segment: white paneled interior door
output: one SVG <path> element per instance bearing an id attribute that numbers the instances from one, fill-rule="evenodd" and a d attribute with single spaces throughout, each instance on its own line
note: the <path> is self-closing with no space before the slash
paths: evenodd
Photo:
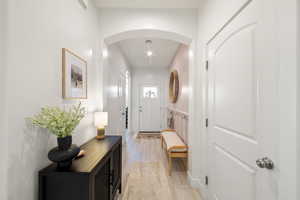
<path id="1" fill-rule="evenodd" d="M 111 81 L 111 85 L 113 85 L 114 90 L 109 91 L 111 92 L 108 100 L 109 126 L 109 133 L 113 135 L 122 135 L 125 133 L 126 125 L 126 94 L 126 79 L 125 75 L 122 73 L 118 75 L 120 76 L 112 76 Z"/>
<path id="2" fill-rule="evenodd" d="M 119 118 L 120 122 L 119 123 L 119 128 L 120 132 L 125 133 L 126 129 L 126 97 L 128 94 L 127 95 L 126 84 L 126 78 L 125 74 L 121 74 L 120 78 L 119 89 L 119 114 L 120 112 Z"/>
<path id="3" fill-rule="evenodd" d="M 150 85 L 146 84 L 148 85 L 141 85 L 139 91 L 139 99 L 140 97 L 139 104 L 139 131 L 142 132 L 159 132 L 161 128 L 161 106 L 160 87 L 157 85 Z"/>
<path id="4" fill-rule="evenodd" d="M 278 80 L 278 64 L 276 48 L 275 29 L 273 25 L 273 15 L 271 9 L 267 8 L 264 0 L 254 0 L 248 2 L 240 12 L 208 43 L 207 50 L 209 67 L 208 72 L 208 102 L 209 110 L 208 114 L 209 122 L 208 130 L 209 140 L 209 200 L 277 200 L 277 188 L 278 170 L 276 165 L 277 157 L 276 153 L 278 134 L 278 102 L 277 84 Z M 272 164 L 268 161 L 273 161 L 275 167 L 271 170 Z M 261 159 L 265 157 L 270 159 Z"/>

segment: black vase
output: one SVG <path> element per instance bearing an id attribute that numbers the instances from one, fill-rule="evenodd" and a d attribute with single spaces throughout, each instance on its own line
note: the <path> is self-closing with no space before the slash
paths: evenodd
<path id="1" fill-rule="evenodd" d="M 57 138 L 58 145 L 58 149 L 62 151 L 66 151 L 67 150 L 71 147 L 72 143 L 72 136 L 68 136 L 61 138 Z"/>
<path id="2" fill-rule="evenodd" d="M 50 150 L 48 154 L 48 158 L 53 162 L 57 163 L 57 167 L 58 171 L 62 171 L 69 170 L 70 166 L 71 167 L 73 159 L 77 156 L 80 151 L 80 148 L 75 145 L 70 145 L 72 146 L 68 149 L 64 151 L 60 150 L 59 147 L 56 147 Z"/>

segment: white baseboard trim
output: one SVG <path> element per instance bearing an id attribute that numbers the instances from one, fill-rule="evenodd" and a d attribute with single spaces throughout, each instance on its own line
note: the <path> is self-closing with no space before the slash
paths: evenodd
<path id="1" fill-rule="evenodd" d="M 200 183 L 201 185 L 200 181 L 201 183 L 200 179 L 192 177 L 191 173 L 190 172 L 189 170 L 187 173 L 188 174 L 188 178 L 189 182 L 192 187 L 200 190 Z"/>
<path id="2" fill-rule="evenodd" d="M 188 180 L 190 184 L 193 188 L 195 188 L 200 192 L 202 199 L 203 200 L 208 200 L 207 193 L 208 195 L 207 190 L 207 186 L 203 184 L 199 178 L 196 178 L 191 175 L 190 171 L 187 172 L 188 176 Z"/>
<path id="3" fill-rule="evenodd" d="M 208 189 L 206 185 L 200 182 L 200 191 L 202 199 L 203 200 L 208 200 Z"/>

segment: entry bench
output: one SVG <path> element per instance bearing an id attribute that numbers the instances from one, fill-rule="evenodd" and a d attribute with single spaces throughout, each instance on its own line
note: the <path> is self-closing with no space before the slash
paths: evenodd
<path id="1" fill-rule="evenodd" d="M 163 149 L 166 149 L 168 160 L 169 168 L 168 166 L 169 175 L 171 175 L 172 167 L 172 158 L 187 158 L 188 156 L 188 147 L 183 141 L 177 134 L 176 130 L 170 129 L 165 130 L 161 131 L 161 144 Z"/>

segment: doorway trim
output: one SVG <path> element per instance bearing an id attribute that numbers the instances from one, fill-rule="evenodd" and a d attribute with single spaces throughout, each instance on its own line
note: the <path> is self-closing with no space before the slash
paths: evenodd
<path id="1" fill-rule="evenodd" d="M 136 30 L 131 30 L 117 33 L 108 37 L 104 38 L 104 43 L 108 46 L 114 43 L 120 42 L 120 41 L 129 39 L 140 38 L 147 38 L 147 37 L 164 39 L 169 40 L 171 40 L 188 45 L 192 44 L 194 42 L 193 41 L 190 37 L 186 36 L 173 32 L 166 31 L 157 29 L 134 29 Z"/>
<path id="2" fill-rule="evenodd" d="M 112 44 L 119 42 L 123 40 L 135 38 L 141 38 L 150 37 L 154 38 L 165 39 L 175 41 L 189 46 L 189 86 L 190 93 L 189 98 L 189 112 L 188 135 L 190 143 L 189 146 L 190 151 L 189 156 L 189 162 L 188 177 L 190 182 L 193 187 L 200 189 L 202 184 L 200 177 L 201 173 L 199 171 L 200 166 L 201 162 L 197 153 L 195 152 L 201 152 L 201 140 L 199 132 L 199 129 L 203 130 L 201 122 L 203 117 L 201 113 L 203 109 L 202 103 L 203 99 L 202 95 L 196 93 L 202 93 L 202 86 L 198 80 L 201 75 L 200 70 L 196 62 L 197 44 L 196 35 L 191 36 L 176 32 L 169 31 L 169 30 L 145 28 L 138 29 L 132 28 L 134 29 L 123 30 L 104 37 L 100 44 L 103 51 L 106 51 L 107 47 Z M 130 116 L 130 122 L 132 122 L 132 116 Z M 102 61 L 102 62 L 106 62 L 103 59 L 106 59 L 102 57 Z M 128 131 L 134 131 L 133 129 Z M 128 127 L 132 127 L 131 125 Z"/>

